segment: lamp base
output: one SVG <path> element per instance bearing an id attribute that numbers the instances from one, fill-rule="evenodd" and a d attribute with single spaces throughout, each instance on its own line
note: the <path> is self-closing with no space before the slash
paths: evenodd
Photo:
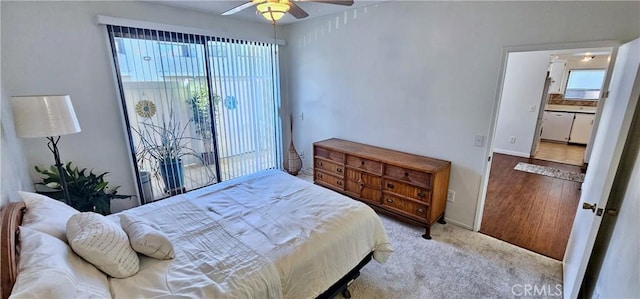
<path id="1" fill-rule="evenodd" d="M 52 137 L 46 137 L 49 141 L 47 145 L 53 154 L 54 155 L 55 165 L 57 167 L 59 178 L 59 183 L 62 189 L 64 197 L 64 203 L 71 206 L 71 202 L 66 177 L 66 171 L 63 166 L 60 160 L 59 151 L 57 145 L 60 139 L 60 135 L 56 138 Z"/>

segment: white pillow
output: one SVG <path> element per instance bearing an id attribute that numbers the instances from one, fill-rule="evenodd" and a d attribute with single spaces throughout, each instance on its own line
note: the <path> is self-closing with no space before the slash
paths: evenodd
<path id="1" fill-rule="evenodd" d="M 19 260 L 19 273 L 10 298 L 111 298 L 107 276 L 96 268 L 79 257 L 62 241 L 47 234 L 24 227 L 20 227 L 21 253 Z"/>
<path id="2" fill-rule="evenodd" d="M 162 260 L 171 259 L 174 257 L 174 249 L 173 245 L 166 235 L 160 231 L 154 228 L 152 224 L 141 218 L 132 215 L 120 214 L 120 222 L 122 227 L 127 234 L 132 248 L 137 252 L 153 258 Z"/>
<path id="3" fill-rule="evenodd" d="M 120 278 L 125 278 L 133 275 L 137 273 L 139 269 L 139 259 L 136 253 L 130 246 L 128 238 L 126 234 L 119 225 L 103 216 L 99 214 L 91 212 L 82 212 L 71 217 L 67 224 L 67 238 L 72 249 L 79 255 L 102 271 L 113 277 Z"/>
<path id="4" fill-rule="evenodd" d="M 66 242 L 66 225 L 69 218 L 80 212 L 62 202 L 37 193 L 18 191 L 27 208 L 26 212 L 24 216 L 22 225 L 31 229 L 39 231 L 48 234 Z"/>

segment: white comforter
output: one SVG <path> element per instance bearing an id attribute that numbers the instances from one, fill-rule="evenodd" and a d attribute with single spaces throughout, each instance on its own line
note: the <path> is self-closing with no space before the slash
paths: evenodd
<path id="1" fill-rule="evenodd" d="M 392 252 L 391 244 L 377 215 L 368 206 L 333 192 L 298 179 L 276 170 L 270 170 L 222 183 L 124 212 L 145 217 L 161 228 L 175 244 L 176 256 L 175 260 L 162 261 L 141 257 L 141 272 L 127 279 L 110 279 L 111 291 L 115 298 L 148 298 L 174 296 L 193 298 L 315 298 L 355 266 L 372 250 L 377 262 L 384 262 Z"/>

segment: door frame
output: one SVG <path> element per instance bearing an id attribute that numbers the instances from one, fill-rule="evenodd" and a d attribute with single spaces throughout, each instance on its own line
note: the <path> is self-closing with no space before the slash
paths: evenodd
<path id="1" fill-rule="evenodd" d="M 548 93 L 551 80 L 549 76 L 549 72 L 547 72 L 547 77 L 545 80 L 542 96 L 540 100 L 540 104 L 538 105 L 539 109 L 534 133 L 534 138 L 531 150 L 530 151 L 530 156 L 533 157 L 535 156 L 538 150 L 541 139 L 543 116 L 544 118 L 544 110 L 542 107 L 546 106 L 549 97 Z"/>
<path id="2" fill-rule="evenodd" d="M 622 43 L 617 40 L 606 40 L 604 41 L 593 41 L 587 42 L 565 43 L 539 44 L 516 46 L 510 46 L 502 48 L 500 67 L 498 76 L 499 80 L 496 89 L 496 96 L 493 103 L 490 128 L 488 136 L 488 145 L 485 151 L 485 156 L 487 160 L 483 168 L 483 175 L 481 181 L 481 187 L 479 191 L 475 217 L 473 231 L 479 231 L 481 225 L 484 209 L 492 161 L 491 160 L 494 148 L 498 114 L 500 108 L 508 57 L 509 53 L 516 52 L 543 51 L 563 50 L 572 49 L 593 48 L 612 47 L 611 62 L 615 61 L 618 48 Z M 602 91 L 607 92 L 613 63 L 610 63 L 606 81 L 606 89 Z M 599 102 L 597 111 L 599 113 L 604 105 Z M 598 132 L 595 131 L 596 134 L 592 134 L 591 141 Z M 599 122 L 599 117 L 595 120 Z"/>

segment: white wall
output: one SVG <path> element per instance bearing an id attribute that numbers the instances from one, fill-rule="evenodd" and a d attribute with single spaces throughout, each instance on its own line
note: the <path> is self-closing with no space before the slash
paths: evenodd
<path id="1" fill-rule="evenodd" d="M 33 191 L 33 184 L 29 176 L 27 163 L 23 154 L 22 141 L 16 137 L 14 128 L 11 104 L 10 103 L 9 96 L 5 93 L 4 82 L 0 71 L 0 207 L 4 206 L 7 202 L 19 200 L 17 190 Z M 0 22 L 0 42 L 2 39 L 2 25 Z M 2 62 L 2 50 L 0 47 L 0 62 Z M 0 4 L 0 16 L 2 12 L 2 7 Z"/>
<path id="2" fill-rule="evenodd" d="M 550 59 L 551 51 L 537 51 L 509 53 L 506 68 L 495 136 L 494 152 L 525 157 L 529 157 L 533 143 L 538 116 L 546 77 Z M 511 136 L 516 138 L 515 143 L 510 143 Z"/>
<path id="3" fill-rule="evenodd" d="M 10 201 L 15 201 L 19 200 L 17 190 L 33 191 L 33 184 L 29 174 L 29 167 L 23 154 L 22 140 L 16 136 L 14 126 L 10 98 L 6 93 L 0 78 L 0 108 L 1 114 L 0 145 L 1 161 L 0 174 L 1 188 L 0 207 Z"/>
<path id="4" fill-rule="evenodd" d="M 2 25 L 2 60 L 3 90 L 8 96 L 36 94 L 70 94 L 82 129 L 81 133 L 64 136 L 60 142 L 61 158 L 101 172 L 110 171 L 107 179 L 114 186 L 122 186 L 119 192 L 123 194 L 136 194 L 127 142 L 119 108 L 119 100 L 105 26 L 96 24 L 96 15 L 103 15 L 206 29 L 217 32 L 235 34 L 242 37 L 273 38 L 273 30 L 269 23 L 251 23 L 230 18 L 161 6 L 145 2 L 111 1 L 98 2 L 88 1 L 74 1 L 14 2 L 2 1 L 1 19 Z M 29 170 L 35 165 L 53 165 L 53 158 L 46 146 L 46 139 L 24 139 L 24 150 Z M 112 202 L 112 210 L 116 211 L 135 205 L 138 200 Z M 35 181 L 39 181 L 38 175 L 32 172 Z"/>
<path id="5" fill-rule="evenodd" d="M 486 148 L 473 147 L 474 135 L 488 136 L 499 77 L 502 48 L 508 46 L 617 39 L 629 40 L 640 35 L 640 2 L 440 2 L 396 1 L 356 9 L 343 14 L 316 18 L 288 26 L 289 80 L 289 94 L 294 115 L 304 114 L 304 120 L 296 122 L 294 133 L 297 148 L 311 154 L 313 142 L 332 137 L 336 137 L 453 161 L 449 187 L 457 192 L 455 202 L 448 204 L 446 215 L 449 220 L 469 228 L 473 225 L 481 181 L 488 153 Z M 306 153 L 304 164 L 311 165 L 311 155 Z"/>

